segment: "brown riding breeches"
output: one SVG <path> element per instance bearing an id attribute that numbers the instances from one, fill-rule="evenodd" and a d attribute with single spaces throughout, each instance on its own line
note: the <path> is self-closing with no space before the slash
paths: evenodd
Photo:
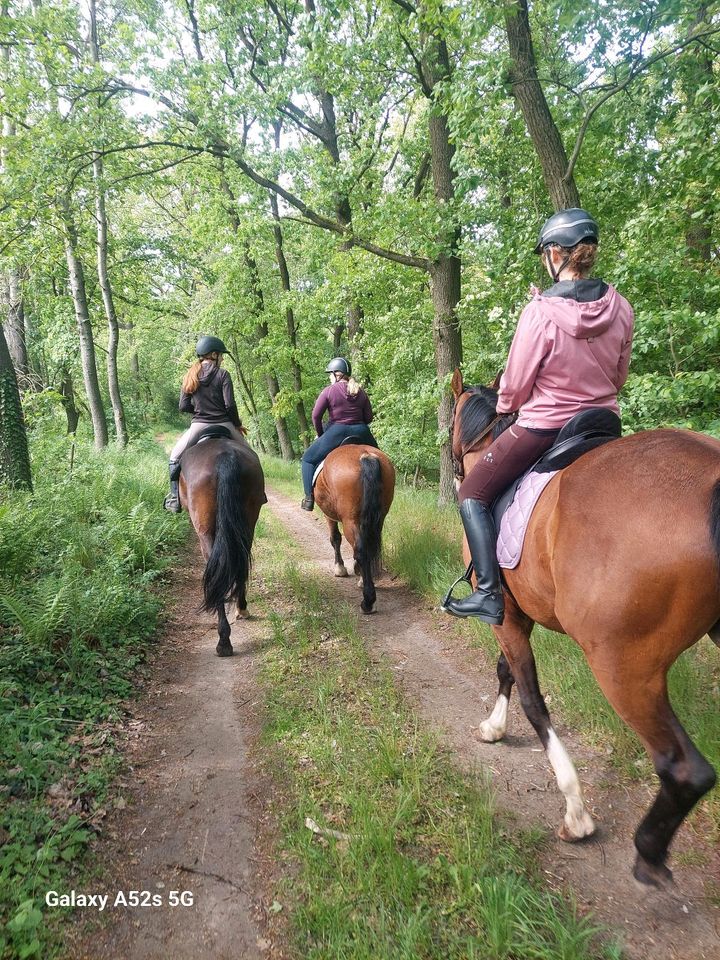
<path id="1" fill-rule="evenodd" d="M 543 454 L 551 447 L 557 436 L 559 430 L 531 430 L 515 424 L 506 429 L 490 446 L 482 459 L 477 463 L 466 477 L 459 488 L 458 497 L 460 504 L 466 499 L 475 499 L 487 506 Z"/>

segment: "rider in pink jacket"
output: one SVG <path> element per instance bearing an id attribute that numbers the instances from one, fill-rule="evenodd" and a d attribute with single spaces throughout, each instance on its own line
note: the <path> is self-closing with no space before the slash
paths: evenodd
<path id="1" fill-rule="evenodd" d="M 497 414 L 518 413 L 517 420 L 491 443 L 484 456 L 473 468 L 459 488 L 460 510 L 477 580 L 477 590 L 465 600 L 448 600 L 443 609 L 458 617 L 474 616 L 493 624 L 502 624 L 504 615 L 502 588 L 496 554 L 496 533 L 489 508 L 495 498 L 552 446 L 560 429 L 580 411 L 603 407 L 618 412 L 617 395 L 627 376 L 635 317 L 629 303 L 611 285 L 588 276 L 595 262 L 599 232 L 596 221 L 583 209 L 571 208 L 551 216 L 543 226 L 536 248 L 555 284 L 534 298 L 521 314 L 498 391 Z"/>

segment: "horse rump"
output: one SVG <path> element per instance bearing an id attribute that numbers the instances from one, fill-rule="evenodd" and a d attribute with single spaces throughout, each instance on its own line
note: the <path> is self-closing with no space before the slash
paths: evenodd
<path id="1" fill-rule="evenodd" d="M 241 494 L 243 478 L 243 466 L 237 452 L 227 449 L 219 455 L 216 462 L 217 487 L 216 492 L 215 532 L 212 550 L 207 561 L 203 577 L 204 609 L 219 614 L 227 602 L 234 601 L 244 608 L 245 592 L 251 569 L 252 534 Z"/>

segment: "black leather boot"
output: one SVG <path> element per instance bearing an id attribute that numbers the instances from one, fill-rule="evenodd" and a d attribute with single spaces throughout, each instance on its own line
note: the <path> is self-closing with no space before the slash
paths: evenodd
<path id="1" fill-rule="evenodd" d="M 179 480 L 181 469 L 180 461 L 169 460 L 170 493 L 165 497 L 163 504 L 164 509 L 174 513 L 179 513 L 183 510 L 180 503 L 179 490 Z"/>
<path id="2" fill-rule="evenodd" d="M 313 511 L 314 507 L 314 495 L 309 495 L 311 496 L 304 497 L 301 503 L 301 509 L 308 511 Z"/>
<path id="3" fill-rule="evenodd" d="M 466 499 L 459 508 L 468 543 L 477 580 L 476 590 L 467 599 L 457 600 L 446 597 L 441 609 L 457 617 L 476 617 L 488 623 L 498 625 L 502 624 L 504 616 L 504 604 L 496 551 L 496 533 L 493 520 L 488 508 L 477 500 Z"/>

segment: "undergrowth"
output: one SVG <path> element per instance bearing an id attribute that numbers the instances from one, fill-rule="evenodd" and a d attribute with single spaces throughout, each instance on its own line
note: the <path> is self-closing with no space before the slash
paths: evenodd
<path id="1" fill-rule="evenodd" d="M 398 694 L 389 669 L 371 660 L 357 632 L 357 612 L 333 596 L 328 586 L 295 556 L 295 548 L 272 522 L 272 541 L 258 543 L 256 554 L 270 604 L 271 637 L 260 671 L 268 706 L 263 757 L 283 789 L 278 812 L 282 828 L 284 874 L 272 911 L 286 911 L 298 956 L 312 960 L 323 958 L 437 960 L 507 960 L 532 957 L 538 960 L 577 960 L 620 955 L 616 944 L 600 945 L 597 926 L 571 900 L 547 890 L 534 863 L 538 837 L 514 827 L 507 831 L 495 812 L 491 792 L 481 776 L 461 775 L 435 737 L 423 729 Z"/>
<path id="2" fill-rule="evenodd" d="M 166 471 L 162 453 L 152 441 L 136 441 L 124 452 L 110 448 L 97 454 L 88 443 L 38 438 L 34 445 L 34 493 L 0 491 L 0 866 L 0 918 L 7 924 L 0 936 L 0 957 L 44 957 L 52 953 L 52 936 L 44 912 L 44 894 L 75 869 L 95 832 L 101 828 L 109 785 L 118 762 L 113 749 L 113 723 L 118 720 L 121 701 L 131 695 L 135 670 L 146 654 L 147 643 L 154 630 L 160 603 L 154 584 L 173 548 L 186 536 L 187 526 L 160 510 Z"/>

